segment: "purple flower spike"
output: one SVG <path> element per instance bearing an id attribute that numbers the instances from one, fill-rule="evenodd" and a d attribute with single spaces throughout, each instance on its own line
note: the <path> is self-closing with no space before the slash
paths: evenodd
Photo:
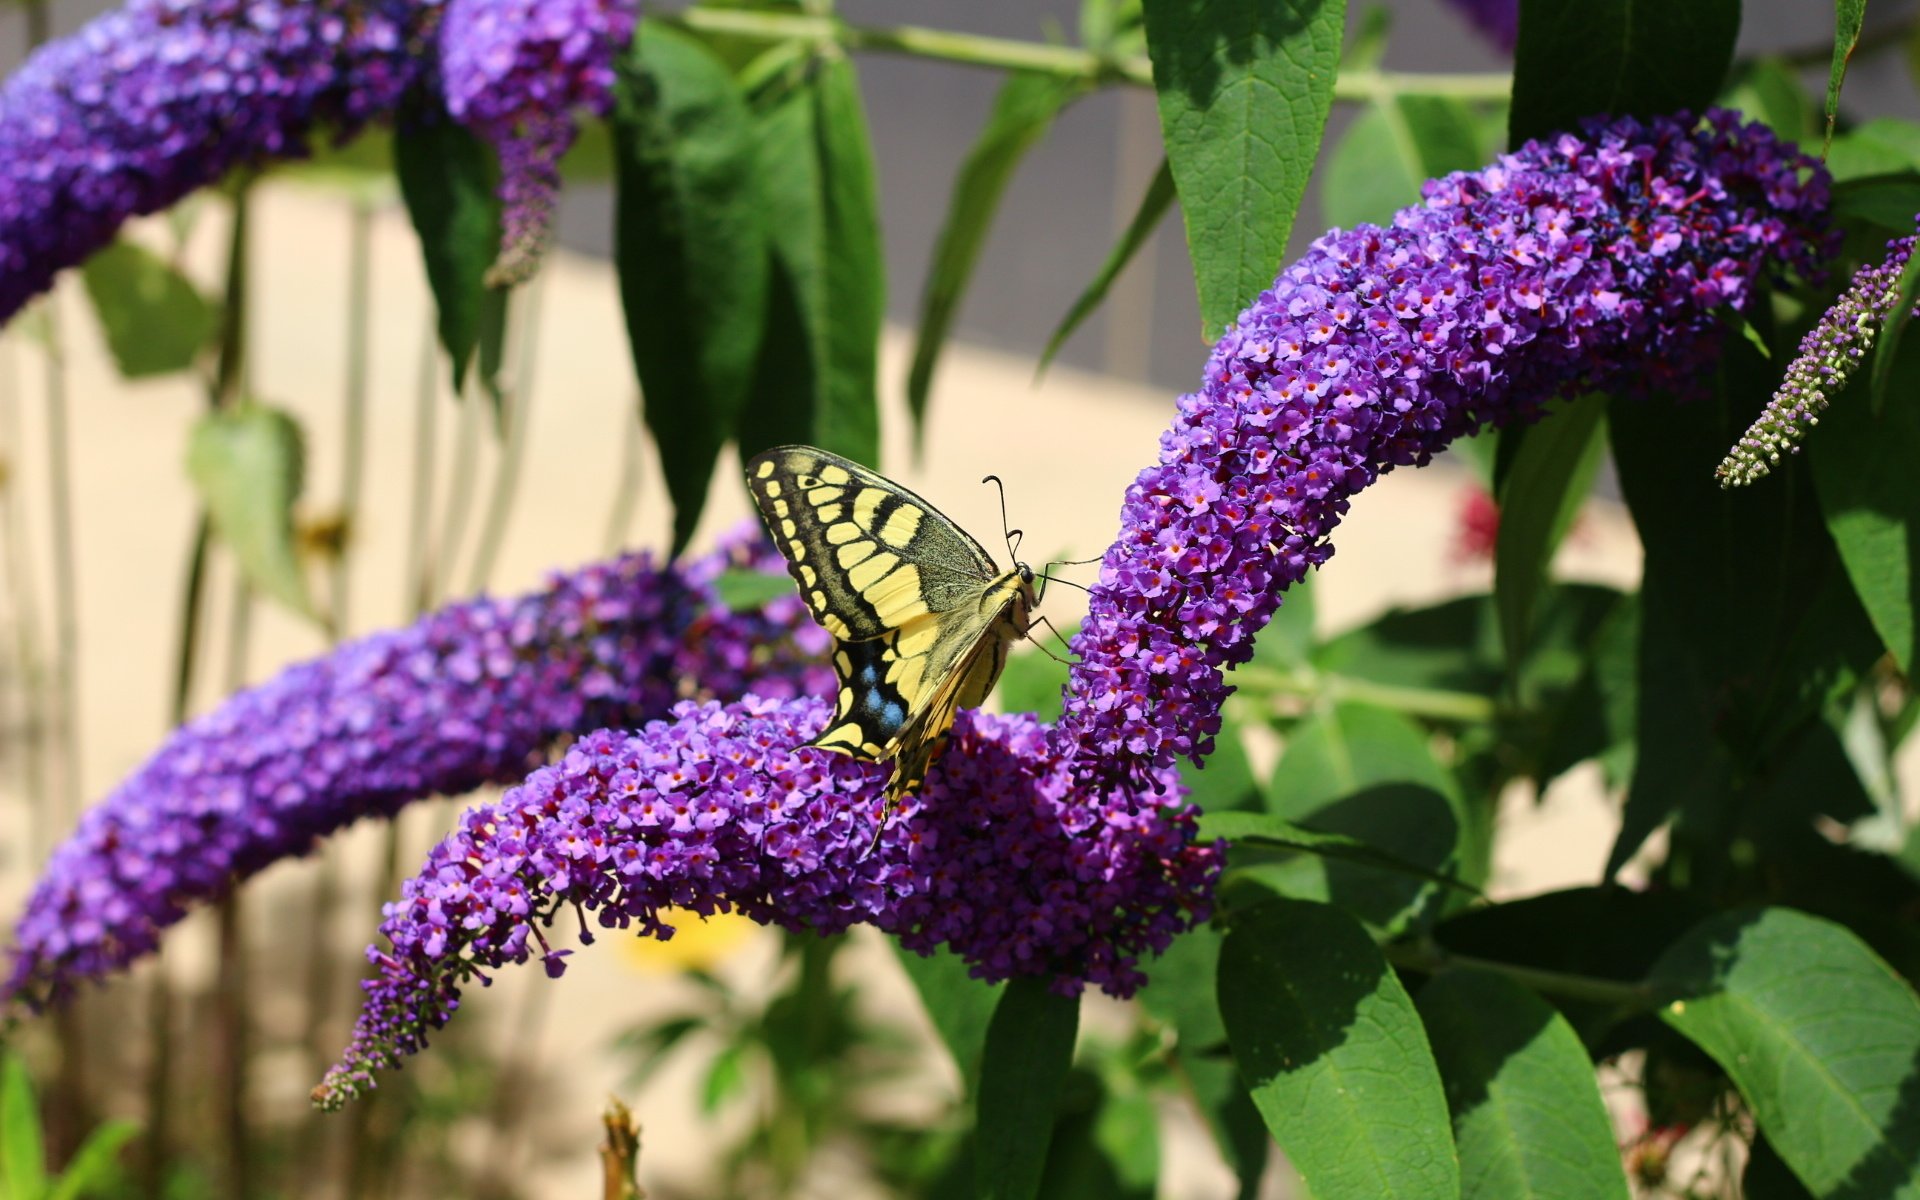
<path id="1" fill-rule="evenodd" d="M 731 910 L 790 929 L 827 933 L 870 922 L 922 953 L 944 944 L 971 961 L 978 977 L 1047 976 L 1068 993 L 1090 984 L 1124 997 L 1144 982 L 1136 962 L 1205 917 L 1220 858 L 1218 848 L 1194 845 L 1194 813 L 1148 792 L 1088 798 L 1033 717 L 961 713 L 941 766 L 873 844 L 886 771 L 799 743 L 822 727 L 831 709 L 823 701 L 750 698 L 733 705 L 686 703 L 637 734 L 596 732 L 493 804 L 472 810 L 386 912 L 387 952 L 368 952 L 377 969 L 350 1047 L 313 1095 L 324 1108 L 337 1107 L 372 1084 L 372 1075 L 416 1051 L 456 1011 L 463 986 L 496 967 L 540 957 L 554 975 L 562 964 L 541 931 L 565 908 L 596 911 L 599 926 L 669 937 L 661 912 L 670 907 L 706 914 Z"/>
<path id="2" fill-rule="evenodd" d="M 1720 309 L 1743 307 L 1765 277 L 1809 272 L 1831 249 L 1825 233 L 1826 175 L 1812 160 L 1725 112 L 1693 120 L 1621 121 L 1524 147 L 1485 169 L 1427 183 L 1424 205 L 1400 211 L 1391 225 L 1328 233 L 1244 312 L 1215 347 L 1200 391 L 1183 397 L 1159 458 L 1126 491 L 1119 538 L 1105 555 L 1054 741 L 1089 782 L 1111 785 L 1149 779 L 1179 758 L 1202 758 L 1220 727 L 1226 668 L 1246 661 L 1285 589 L 1333 553 L 1327 539 L 1357 493 L 1394 466 L 1423 465 L 1453 439 L 1485 425 L 1534 418 L 1549 399 L 1596 388 L 1686 390 L 1712 356 Z"/>
<path id="3" fill-rule="evenodd" d="M 614 723 L 632 723 L 659 716 L 686 695 L 735 696 L 750 684 L 765 693 L 787 696 L 831 692 L 833 679 L 818 663 L 827 639 L 793 596 L 754 612 L 731 614 L 717 607 L 709 584 L 725 565 L 773 567 L 772 550 L 738 545 L 685 568 L 660 569 L 641 554 L 554 577 L 546 589 L 511 600 L 480 599 L 450 606 L 408 628 L 361 639 L 249 689 L 177 731 L 152 759 L 84 817 L 77 831 L 52 857 L 17 926 L 6 998 L 41 1006 L 144 955 L 190 907 L 216 898 L 278 859 L 308 852 L 318 839 L 364 816 L 391 814 L 415 799 L 523 777 L 557 738 Z"/>
<path id="4" fill-rule="evenodd" d="M 513 283 L 535 269 L 556 187 L 558 159 L 573 142 L 579 113 L 603 113 L 610 105 L 614 59 L 635 32 L 638 0 L 133 0 L 68 37 L 39 49 L 0 89 L 0 319 L 4 323 L 56 275 L 105 246 L 128 217 L 159 211 L 236 168 L 306 155 L 311 137 L 324 132 L 342 141 L 391 116 L 410 87 L 440 85 L 449 111 L 498 147 L 505 228 L 495 283 Z"/>
<path id="5" fill-rule="evenodd" d="M 1899 304 L 1902 278 L 1912 254 L 1916 238 L 1909 236 L 1888 242 L 1885 261 L 1863 267 L 1853 277 L 1849 287 L 1804 336 L 1772 399 L 1715 471 L 1722 488 L 1748 485 L 1765 476 L 1787 455 L 1798 453 L 1803 440 L 1870 349 Z"/>
<path id="6" fill-rule="evenodd" d="M 77 264 L 109 242 L 126 218 L 159 210 L 243 164 L 304 155 L 310 135 L 325 126 L 344 139 L 392 109 L 420 71 L 411 43 L 435 5 L 417 0 L 136 0 L 35 52 L 0 92 L 0 322 L 49 285 L 56 271 Z"/>
<path id="7" fill-rule="evenodd" d="M 503 286 L 521 281 L 536 268 L 547 237 L 553 201 L 560 184 L 558 162 L 575 140 L 579 112 L 604 115 L 612 104 L 615 56 L 631 42 L 638 18 L 638 0 L 448 0 L 440 35 L 442 84 L 449 113 L 496 145 L 500 156 L 503 228 L 501 253 L 489 276 L 490 285 Z"/>

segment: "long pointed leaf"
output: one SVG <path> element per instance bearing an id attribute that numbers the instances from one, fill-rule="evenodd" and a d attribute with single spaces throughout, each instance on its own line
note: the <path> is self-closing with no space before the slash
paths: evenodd
<path id="1" fill-rule="evenodd" d="M 764 314 L 768 264 L 765 211 L 757 184 L 751 119 L 743 97 L 722 62 L 701 44 L 670 28 L 650 21 L 619 66 L 613 129 L 618 185 L 614 251 L 631 349 L 643 392 L 645 421 L 658 446 L 667 488 L 674 504 L 673 551 L 685 548 L 698 520 L 720 450 L 732 435 L 751 382 Z"/>
<path id="2" fill-rule="evenodd" d="M 1528 645 L 1531 622 L 1540 596 L 1547 585 L 1552 559 L 1587 496 L 1605 449 L 1604 423 L 1606 396 L 1594 394 L 1582 398 L 1529 431 L 1499 488 L 1500 521 L 1495 546 L 1495 601 L 1509 670 L 1517 668 Z"/>
<path id="3" fill-rule="evenodd" d="M 1050 338 L 1039 360 L 1035 374 L 1044 373 L 1058 351 L 1105 299 L 1114 282 L 1164 219 L 1176 196 L 1170 165 L 1163 159 L 1140 202 L 1133 217 L 1091 281 L 1071 306 Z"/>
<path id="4" fill-rule="evenodd" d="M 976 1196 L 983 1200 L 1027 1200 L 1038 1195 L 1061 1089 L 1071 1061 L 1079 1014 L 1079 999 L 1052 993 L 1045 982 L 1030 976 L 1010 981 L 996 1006 L 987 1034 L 980 1078 L 975 1161 Z"/>
<path id="5" fill-rule="evenodd" d="M 878 464 L 877 362 L 885 283 L 871 146 L 854 67 L 843 55 L 832 54 L 755 115 L 756 152 L 766 209 L 780 215 L 767 229 L 771 254 L 766 324 L 750 400 L 740 417 L 738 435 L 743 457 L 782 443 L 810 443 L 868 464 Z"/>
<path id="6" fill-rule="evenodd" d="M 924 422 L 932 378 L 998 206 L 1021 160 L 1045 135 L 1061 110 L 1085 91 L 1084 84 L 1049 76 L 1020 73 L 1007 77 L 986 122 L 955 179 L 947 211 L 923 289 L 918 332 L 907 381 L 907 399 L 917 441 Z"/>
<path id="7" fill-rule="evenodd" d="M 1831 145 L 1839 109 L 1839 100 L 1844 80 L 1852 55 L 1858 44 L 1864 21 L 1866 0 L 1834 0 L 1836 29 L 1825 99 L 1825 145 Z"/>
<path id="8" fill-rule="evenodd" d="M 1275 278 L 1325 130 L 1344 32 L 1346 0 L 1145 0 L 1143 8 L 1164 140 L 1181 201 L 1206 339 L 1216 335 Z"/>
<path id="9" fill-rule="evenodd" d="M 500 205 L 495 192 L 496 167 L 491 150 L 482 140 L 441 111 L 420 110 L 403 119 L 393 140 L 393 163 L 403 199 L 418 236 L 435 305 L 438 335 L 450 359 L 454 391 L 459 393 L 494 306 L 501 300 L 483 282 L 500 244 Z"/>

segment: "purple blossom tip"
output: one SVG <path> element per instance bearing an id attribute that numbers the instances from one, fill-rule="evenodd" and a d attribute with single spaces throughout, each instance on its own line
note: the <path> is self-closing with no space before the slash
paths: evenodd
<path id="1" fill-rule="evenodd" d="M 440 72 L 448 112 L 495 145 L 500 157 L 503 222 L 501 251 L 488 276 L 488 286 L 508 286 L 529 276 L 537 267 L 548 237 L 554 201 L 560 185 L 559 162 L 576 138 L 580 115 L 604 115 L 612 105 L 616 58 L 631 42 L 638 20 L 638 0 L 448 0 L 440 35 Z"/>
<path id="2" fill-rule="evenodd" d="M 1224 670 L 1251 657 L 1254 636 L 1275 613 L 1284 590 L 1333 553 L 1328 538 L 1356 494 L 1395 466 L 1422 465 L 1455 438 L 1486 425 L 1533 419 L 1552 398 L 1595 388 L 1685 390 L 1710 361 L 1723 310 L 1743 307 L 1764 279 L 1808 272 L 1827 255 L 1825 170 L 1760 127 L 1719 111 L 1704 119 L 1621 120 L 1523 147 L 1484 169 L 1428 182 L 1423 205 L 1400 211 L 1389 226 L 1329 232 L 1249 306 L 1215 346 L 1199 391 L 1182 397 L 1159 457 L 1126 491 L 1118 539 L 1104 556 L 1054 742 L 1087 781 L 1108 786 L 1150 778 L 1181 757 L 1197 760 L 1209 752 L 1227 692 Z"/>
<path id="3" fill-rule="evenodd" d="M 1801 339 L 1795 359 L 1789 364 L 1772 399 L 1715 470 L 1716 477 L 1723 489 L 1750 484 L 1767 475 L 1786 455 L 1795 454 L 1832 399 L 1845 385 L 1899 305 L 1902 278 L 1912 254 L 1915 238 L 1911 236 L 1889 241 L 1884 261 L 1864 266 L 1853 276 L 1848 288 Z"/>
<path id="4" fill-rule="evenodd" d="M 875 839 L 886 769 L 801 744 L 824 724 L 831 707 L 822 701 L 749 698 L 732 705 L 686 703 L 638 733 L 596 732 L 493 804 L 471 810 L 386 912 L 387 950 L 369 949 L 376 967 L 350 1047 L 313 1095 L 322 1108 L 336 1108 L 371 1085 L 374 1073 L 420 1049 L 457 1008 L 463 985 L 506 963 L 555 958 L 541 931 L 568 908 L 639 936 L 669 936 L 664 910 L 737 911 L 763 923 L 825 934 L 869 922 L 923 954 L 944 944 L 970 961 L 977 977 L 1045 976 L 1067 991 L 1090 984 L 1124 997 L 1144 982 L 1136 961 L 1206 917 L 1222 851 L 1195 843 L 1195 817 L 1170 774 L 1155 789 L 1089 795 L 1073 781 L 1068 763 L 1033 717 L 960 713 L 949 747 L 920 794 L 910 797 Z"/>
<path id="5" fill-rule="evenodd" d="M 771 567 L 778 559 L 769 548 L 738 544 L 684 567 L 658 568 L 647 555 L 633 555 L 554 577 L 545 589 L 511 599 L 480 599 L 449 606 L 406 628 L 356 641 L 238 694 L 174 733 L 150 760 L 84 816 L 76 832 L 54 853 L 16 926 L 5 999 L 38 1008 L 149 953 L 167 927 L 276 860 L 308 852 L 320 838 L 364 816 L 387 816 L 416 799 L 524 777 L 556 739 L 606 725 L 652 719 L 688 695 L 736 696 L 751 684 L 767 694 L 793 696 L 831 690 L 831 673 L 816 665 L 828 639 L 793 596 L 754 612 L 728 613 L 715 604 L 712 582 L 725 566 Z"/>

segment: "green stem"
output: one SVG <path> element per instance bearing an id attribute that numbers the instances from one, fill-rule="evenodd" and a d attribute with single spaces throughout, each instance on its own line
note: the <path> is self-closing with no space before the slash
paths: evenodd
<path id="1" fill-rule="evenodd" d="M 431 324 L 426 328 L 416 389 L 413 476 L 409 515 L 406 567 L 403 577 L 409 594 L 406 608 L 416 618 L 431 606 L 433 565 L 429 542 L 437 444 L 436 426 L 438 401 L 438 351 L 437 336 Z"/>
<path id="2" fill-rule="evenodd" d="M 24 434 L 21 423 L 18 363 L 10 340 L 0 378 L 0 445 L 6 452 L 6 479 L 0 482 L 0 502 L 4 502 L 5 564 L 15 632 L 14 647 L 22 707 L 19 744 L 22 769 L 22 794 L 28 798 L 25 815 L 29 823 L 26 840 L 35 866 L 46 861 L 57 826 L 48 807 L 46 746 L 50 700 L 40 639 L 41 619 L 29 548 L 25 507 L 21 499 L 19 465 L 24 458 Z"/>
<path id="3" fill-rule="evenodd" d="M 523 301 L 517 316 L 520 326 L 513 385 L 503 397 L 503 425 L 500 458 L 468 580 L 468 592 L 477 594 L 487 587 L 511 516 L 527 448 L 540 311 L 546 273 L 536 275 L 522 290 Z"/>
<path id="4" fill-rule="evenodd" d="M 603 539 L 603 553 L 610 556 L 624 548 L 637 504 L 641 475 L 641 462 L 644 439 L 637 403 L 628 410 L 628 418 L 624 427 L 620 469 Z"/>
<path id="5" fill-rule="evenodd" d="M 1311 671 L 1286 672 L 1247 664 L 1234 670 L 1232 680 L 1246 692 L 1334 701 L 1351 701 L 1375 705 L 1416 717 L 1463 722 L 1483 722 L 1495 718 L 1499 708 L 1493 700 L 1480 694 L 1383 684 L 1336 674 Z"/>
<path id="6" fill-rule="evenodd" d="M 354 200 L 350 226 L 345 389 L 343 397 L 342 462 L 339 503 L 340 538 L 332 565 L 331 623 L 336 640 L 349 629 L 350 570 L 363 488 L 366 434 L 366 413 L 370 379 L 369 347 L 372 303 L 371 271 L 373 207 L 367 200 Z"/>
<path id="7" fill-rule="evenodd" d="M 61 765 L 56 827 L 67 828 L 78 815 L 81 794 L 78 681 L 80 647 L 69 396 L 57 305 L 51 297 L 45 307 L 47 342 L 45 360 L 46 410 L 53 601 L 55 627 L 54 682 Z"/>
<path id="8" fill-rule="evenodd" d="M 440 533 L 436 547 L 437 563 L 429 603 L 437 606 L 451 594 L 456 561 L 473 510 L 473 495 L 477 482 L 480 435 L 486 406 L 478 395 L 469 394 L 462 402 Z"/>
<path id="9" fill-rule="evenodd" d="M 1063 78 L 1152 87 L 1152 67 L 1147 57 L 1107 54 L 1082 48 L 989 37 L 915 26 L 878 27 L 854 25 L 836 17 L 704 7 L 700 5 L 659 19 L 697 32 L 768 41 L 808 41 L 833 43 L 848 51 L 869 51 L 917 57 L 1001 70 L 1029 72 Z M 1335 83 L 1335 97 L 1344 100 L 1369 100 L 1402 94 L 1447 96 L 1468 100 L 1504 101 L 1510 93 L 1511 80 L 1506 74 L 1415 73 L 1362 70 L 1343 72 Z"/>
<path id="10" fill-rule="evenodd" d="M 1538 993 L 1614 1006 L 1630 1012 L 1644 1011 L 1655 1006 L 1653 992 L 1645 985 L 1532 967 L 1453 953 L 1430 941 L 1390 944 L 1383 948 L 1384 956 L 1397 967 L 1433 974 L 1452 969 L 1478 969 L 1500 974 Z"/>

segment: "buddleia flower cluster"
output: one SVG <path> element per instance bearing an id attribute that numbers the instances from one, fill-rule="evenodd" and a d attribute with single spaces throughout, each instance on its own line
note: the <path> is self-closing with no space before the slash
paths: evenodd
<path id="1" fill-rule="evenodd" d="M 539 958 L 556 974 L 565 960 L 545 931 L 569 913 L 580 926 L 668 936 L 666 908 L 741 912 L 765 922 L 823 933 L 869 922 L 918 950 L 949 946 L 983 979 L 1037 976 L 1068 992 L 1090 985 L 1124 996 L 1141 984 L 1138 961 L 1208 914 L 1221 847 L 1199 844 L 1174 771 L 1179 758 L 1206 755 L 1227 692 L 1222 669 L 1245 659 L 1285 588 L 1332 552 L 1325 539 L 1357 492 L 1393 466 L 1422 464 L 1455 437 L 1489 423 L 1531 417 L 1553 396 L 1606 384 L 1684 385 L 1710 357 L 1718 310 L 1742 306 L 1765 275 L 1809 269 L 1826 251 L 1824 176 L 1764 130 L 1716 113 L 1704 121 L 1622 122 L 1524 147 L 1483 171 L 1438 180 L 1390 225 L 1329 234 L 1255 301 L 1216 346 L 1200 391 L 1183 398 L 1159 459 L 1126 492 L 1119 537 L 1104 559 L 1059 725 L 965 712 L 923 789 L 887 821 L 882 793 L 888 770 L 802 745 L 829 716 L 821 700 L 686 706 L 638 731 L 599 733 L 462 823 L 388 909 L 353 1043 L 315 1095 L 335 1107 L 424 1043 L 458 1009 L 464 989 L 504 965 Z"/>
<path id="2" fill-rule="evenodd" d="M 575 0 L 537 4 L 482 0 L 397 0 L 131 0 L 70 36 L 40 47 L 0 89 L 0 322 L 50 285 L 55 274 L 106 246 L 128 217 L 156 212 L 235 170 L 303 156 L 322 135 L 342 142 L 394 113 L 411 90 L 445 88 L 445 104 L 500 147 L 507 245 L 502 256 L 523 273 L 550 205 L 556 160 L 570 142 L 579 112 L 604 112 L 611 100 L 612 62 L 632 35 L 638 0 Z"/>
<path id="3" fill-rule="evenodd" d="M 1155 463 L 1126 492 L 1119 537 L 1105 555 L 1087 619 L 1076 636 L 1065 715 L 1054 736 L 1086 780 L 1109 785 L 1149 779 L 1179 758 L 1202 759 L 1219 729 L 1227 668 L 1246 661 L 1286 589 L 1333 553 L 1328 539 L 1355 495 L 1393 467 L 1423 465 L 1455 438 L 1487 426 L 1534 418 L 1550 399 L 1594 389 L 1689 391 L 1711 359 L 1725 309 L 1740 310 L 1765 276 L 1810 272 L 1830 251 L 1825 172 L 1762 128 L 1720 111 L 1697 123 L 1690 119 L 1624 120 L 1521 147 L 1485 169 L 1428 182 L 1424 204 L 1401 211 L 1389 226 L 1329 232 L 1259 296 L 1215 345 L 1199 391 L 1184 396 Z"/>
<path id="4" fill-rule="evenodd" d="M 1747 485 L 1765 476 L 1787 455 L 1798 453 L 1804 438 L 1877 340 L 1880 332 L 1899 305 L 1902 278 L 1912 254 L 1915 239 L 1911 236 L 1889 241 L 1885 260 L 1861 268 L 1853 277 L 1848 288 L 1805 335 L 1770 402 L 1716 469 L 1715 476 L 1723 488 Z"/>
<path id="5" fill-rule="evenodd" d="M 810 695 L 832 687 L 832 674 L 818 665 L 828 639 L 793 596 L 738 614 L 719 607 L 713 585 L 724 568 L 778 569 L 770 547 L 739 542 L 687 567 L 660 567 L 642 553 L 553 577 L 544 589 L 515 598 L 474 600 L 449 606 L 406 628 L 363 638 L 246 690 L 176 731 L 153 757 L 83 818 L 77 831 L 54 853 L 17 924 L 5 996 L 39 1007 L 152 951 L 165 928 L 276 860 L 309 852 L 317 840 L 365 816 L 387 816 L 416 799 L 522 778 L 562 737 L 659 716 L 687 696 Z"/>

